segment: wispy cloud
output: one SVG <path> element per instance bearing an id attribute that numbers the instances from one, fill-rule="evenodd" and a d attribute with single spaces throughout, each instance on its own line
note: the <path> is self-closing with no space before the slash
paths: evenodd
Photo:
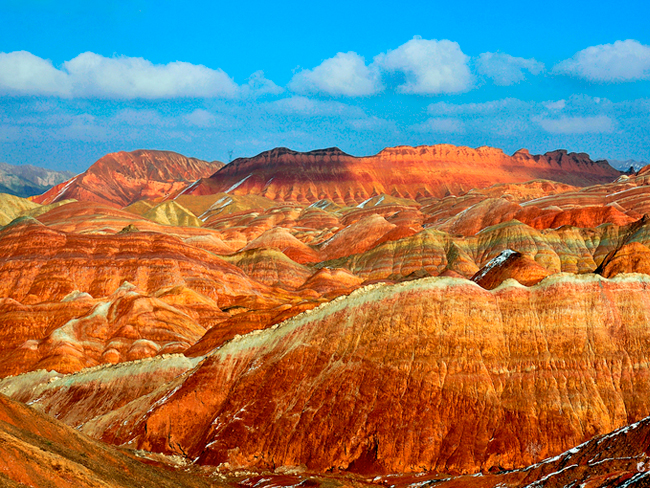
<path id="1" fill-rule="evenodd" d="M 476 67 L 478 74 L 491 79 L 496 85 L 507 86 L 519 83 L 526 78 L 525 71 L 533 75 L 539 75 L 544 69 L 544 64 L 532 58 L 528 58 L 514 57 L 508 54 L 498 52 L 494 53 L 490 52 L 480 54 L 476 60 Z"/>
<path id="2" fill-rule="evenodd" d="M 610 133 L 614 131 L 615 127 L 615 123 L 610 117 L 603 115 L 596 116 L 578 117 L 580 116 L 570 117 L 565 116 L 558 118 L 541 118 L 535 119 L 540 126 L 547 132 L 555 134 L 577 134 L 600 133 Z"/>
<path id="3" fill-rule="evenodd" d="M 594 82 L 628 82 L 646 79 L 650 79 L 650 46 L 644 45 L 635 40 L 626 40 L 602 45 L 592 46 L 578 52 L 572 57 L 559 63 L 553 68 L 553 72 L 572 76 Z"/>

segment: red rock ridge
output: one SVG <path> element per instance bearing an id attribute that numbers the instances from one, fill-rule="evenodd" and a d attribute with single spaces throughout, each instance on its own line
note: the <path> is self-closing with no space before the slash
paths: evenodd
<path id="1" fill-rule="evenodd" d="M 373 156 L 355 157 L 333 148 L 302 153 L 283 148 L 277 148 L 250 158 L 240 158 L 225 166 L 210 178 L 203 180 L 186 193 L 203 195 L 221 192 L 236 194 L 254 194 L 280 201 L 312 203 L 326 198 L 339 205 L 356 205 L 373 196 L 383 194 L 414 199 L 463 193 L 473 188 L 483 188 L 498 183 L 516 183 L 542 178 L 582 186 L 613 181 L 621 174 L 606 164 L 591 161 L 587 155 L 559 151 L 533 156 L 526 151 L 519 151 L 510 157 L 498 149 L 487 147 L 474 148 L 445 145 L 411 147 L 403 146 L 388 148 Z"/>
<path id="2" fill-rule="evenodd" d="M 44 194 L 34 197 L 36 203 L 47 204 L 67 199 L 72 199 L 102 203 L 116 207 L 124 207 L 142 199 L 160 199 L 170 194 L 178 193 L 197 180 L 211 175 L 224 164 L 219 162 L 208 162 L 193 158 L 189 158 L 170 151 L 139 150 L 131 152 L 120 152 L 108 154 L 97 161 L 87 170 L 71 179 L 52 188 Z"/>

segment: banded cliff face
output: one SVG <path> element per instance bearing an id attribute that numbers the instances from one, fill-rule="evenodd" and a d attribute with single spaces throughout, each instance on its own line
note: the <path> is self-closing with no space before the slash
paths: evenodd
<path id="1" fill-rule="evenodd" d="M 303 465 L 318 472 L 340 469 L 365 473 L 434 472 L 458 473 L 522 467 L 560 453 L 593 437 L 649 416 L 650 377 L 644 367 L 650 333 L 645 320 L 650 313 L 647 275 L 626 275 L 610 280 L 593 275 L 573 276 L 560 273 L 529 289 L 511 281 L 490 292 L 467 280 L 434 278 L 400 284 L 368 287 L 289 320 L 275 328 L 231 340 L 149 399 L 134 400 L 117 411 L 97 416 L 83 426 L 86 433 L 118 443 L 135 443 L 142 449 L 186 455 L 204 464 L 262 468 Z M 11 389 L 27 402 L 32 394 L 45 398 L 57 395 L 28 387 L 20 391 L 21 377 L 3 380 L 3 390 Z M 51 413 L 63 412 L 72 406 L 60 401 L 49 407 Z M 56 381 L 43 388 L 58 388 Z"/>
<path id="2" fill-rule="evenodd" d="M 386 149 L 374 156 L 357 158 L 334 148 L 301 153 L 284 148 L 278 148 L 251 158 L 237 159 L 185 193 L 203 195 L 224 192 L 239 195 L 256 194 L 275 200 L 312 203 L 326 198 L 339 205 L 356 205 L 374 196 L 382 194 L 419 200 L 428 197 L 442 197 L 448 194 L 462 194 L 473 188 L 484 188 L 497 183 L 514 183 L 543 178 L 581 186 L 597 183 L 605 183 L 615 179 L 621 174 L 604 162 L 594 162 L 586 155 L 557 151 L 535 157 L 523 149 L 510 157 L 498 149 L 483 147 L 476 149 L 446 145 L 416 147 L 402 146 Z"/>
<path id="3" fill-rule="evenodd" d="M 124 207 L 142 199 L 161 199 L 172 193 L 179 193 L 199 178 L 208 177 L 224 165 L 219 162 L 208 162 L 193 158 L 189 158 L 170 151 L 139 150 L 131 152 L 119 152 L 106 155 L 93 164 L 88 170 L 63 183 L 58 184 L 43 194 L 34 198 L 37 203 L 47 204 L 69 199 L 97 202 L 117 207 Z"/>

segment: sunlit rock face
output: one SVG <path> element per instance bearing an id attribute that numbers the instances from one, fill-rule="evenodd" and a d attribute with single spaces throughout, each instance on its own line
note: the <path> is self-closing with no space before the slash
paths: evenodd
<path id="1" fill-rule="evenodd" d="M 646 417 L 650 412 L 650 380 L 643 367 L 650 332 L 647 327 L 649 277 L 631 274 L 611 280 L 592 275 L 578 277 L 561 273 L 529 288 L 510 282 L 491 292 L 463 279 L 432 278 L 395 285 L 373 285 L 297 316 L 271 329 L 231 340 L 212 352 L 205 360 L 152 395 L 121 409 L 119 427 L 115 420 L 117 410 L 93 419 L 93 435 L 119 443 L 134 442 L 143 449 L 186 454 L 206 464 L 267 468 L 274 465 L 300 466 L 323 472 L 334 468 L 371 473 L 434 471 L 456 473 L 522 467 L 560 453 L 598 435 Z M 66 402 L 58 402 L 54 408 L 64 415 Z M 2 383 L 18 388 L 19 377 Z M 30 388 L 24 389 L 22 398 L 28 401 Z"/>
<path id="2" fill-rule="evenodd" d="M 402 146 L 385 149 L 374 156 L 356 158 L 334 148 L 301 153 L 282 148 L 262 153 L 256 157 L 237 159 L 189 190 L 190 194 L 203 195 L 221 192 L 260 195 L 274 200 L 310 203 L 326 199 L 338 205 L 357 205 L 377 195 L 383 194 L 417 200 L 429 197 L 443 197 L 448 194 L 462 194 L 474 188 L 484 188 L 497 183 L 514 183 L 543 178 L 579 186 L 610 182 L 621 174 L 604 162 L 594 162 L 586 155 L 556 151 L 542 155 L 531 155 L 526 151 L 520 151 L 511 157 L 496 148 L 484 147 L 476 149 L 443 145 L 414 147 Z"/>
<path id="3" fill-rule="evenodd" d="M 118 207 L 123 207 L 143 199 L 161 199 L 170 195 L 179 193 L 200 178 L 208 177 L 224 165 L 218 162 L 207 162 L 168 151 L 138 150 L 139 151 L 111 153 L 105 156 L 92 165 L 87 171 L 63 183 L 58 184 L 44 194 L 33 198 L 36 203 L 47 204 L 70 198 L 101 203 Z"/>

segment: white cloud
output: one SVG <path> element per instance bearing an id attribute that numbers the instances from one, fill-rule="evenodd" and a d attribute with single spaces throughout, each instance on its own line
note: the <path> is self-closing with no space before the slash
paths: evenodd
<path id="1" fill-rule="evenodd" d="M 614 131 L 615 127 L 615 123 L 610 117 L 603 115 L 593 116 L 582 117 L 578 116 L 572 117 L 565 116 L 558 118 L 541 118 L 535 120 L 545 131 L 555 134 L 575 134 L 598 133 L 610 133 Z"/>
<path id="2" fill-rule="evenodd" d="M 301 96 L 294 96 L 272 102 L 267 105 L 271 112 L 290 115 L 296 115 L 312 117 L 320 116 L 331 117 L 356 118 L 361 118 L 365 117 L 364 111 L 358 107 L 334 101 L 324 101 L 312 99 Z"/>
<path id="3" fill-rule="evenodd" d="M 27 52 L 0 53 L 0 92 L 29 95 L 52 95 L 64 97 L 74 97 L 124 99 L 142 98 L 147 99 L 189 97 L 232 97 L 238 94 L 239 88 L 229 76 L 220 69 L 214 70 L 203 66 L 177 61 L 162 65 L 156 65 L 142 58 L 128 57 L 117 57 L 109 58 L 90 52 L 83 53 L 71 60 L 65 62 L 60 69 L 55 68 L 52 63 Z"/>
<path id="4" fill-rule="evenodd" d="M 42 95 L 69 96 L 71 92 L 71 85 L 67 73 L 56 69 L 50 61 L 43 59 L 25 51 L 18 51 L 9 53 L 0 53 L 0 91 L 12 94 L 25 95 Z"/>
<path id="5" fill-rule="evenodd" d="M 534 75 L 541 73 L 544 69 L 544 64 L 532 58 L 526 59 L 527 58 L 514 57 L 508 54 L 487 52 L 481 54 L 476 61 L 476 67 L 479 74 L 491 79 L 496 85 L 507 86 L 522 82 L 525 78 L 524 70 Z"/>
<path id="6" fill-rule="evenodd" d="M 377 71 L 371 67 L 366 66 L 364 59 L 355 52 L 340 53 L 335 56 L 324 61 L 318 66 L 310 70 L 308 69 L 299 72 L 294 76 L 289 84 L 289 88 L 295 92 L 305 94 L 321 93 L 333 96 L 348 96 L 353 97 L 374 95 L 383 89 Z"/>
<path id="7" fill-rule="evenodd" d="M 589 47 L 577 53 L 572 57 L 559 63 L 554 67 L 553 71 L 560 74 L 564 74 L 594 82 L 625 82 L 646 79 L 650 79 L 650 46 L 644 45 L 635 40 L 626 40 L 624 41 L 617 41 L 612 44 L 606 44 Z"/>
<path id="8" fill-rule="evenodd" d="M 203 66 L 177 61 L 162 65 L 156 65 L 142 58 L 123 57 L 109 58 L 90 52 L 86 52 L 63 64 L 63 68 L 69 75 L 75 94 L 88 97 L 113 98 L 147 98 L 204 97 L 235 96 L 238 87 L 226 73 L 221 70 L 214 70 Z"/>
<path id="9" fill-rule="evenodd" d="M 411 127 L 414 131 L 422 133 L 462 133 L 466 131 L 463 124 L 459 119 L 451 118 L 430 118 L 422 123 L 414 125 Z"/>
<path id="10" fill-rule="evenodd" d="M 417 36 L 395 49 L 375 57 L 374 64 L 380 69 L 387 72 L 396 72 L 404 75 L 406 81 L 397 87 L 398 92 L 411 94 L 432 95 L 446 93 L 458 93 L 470 89 L 473 81 L 468 65 L 469 57 L 462 52 L 458 43 L 447 40 L 426 40 Z"/>

